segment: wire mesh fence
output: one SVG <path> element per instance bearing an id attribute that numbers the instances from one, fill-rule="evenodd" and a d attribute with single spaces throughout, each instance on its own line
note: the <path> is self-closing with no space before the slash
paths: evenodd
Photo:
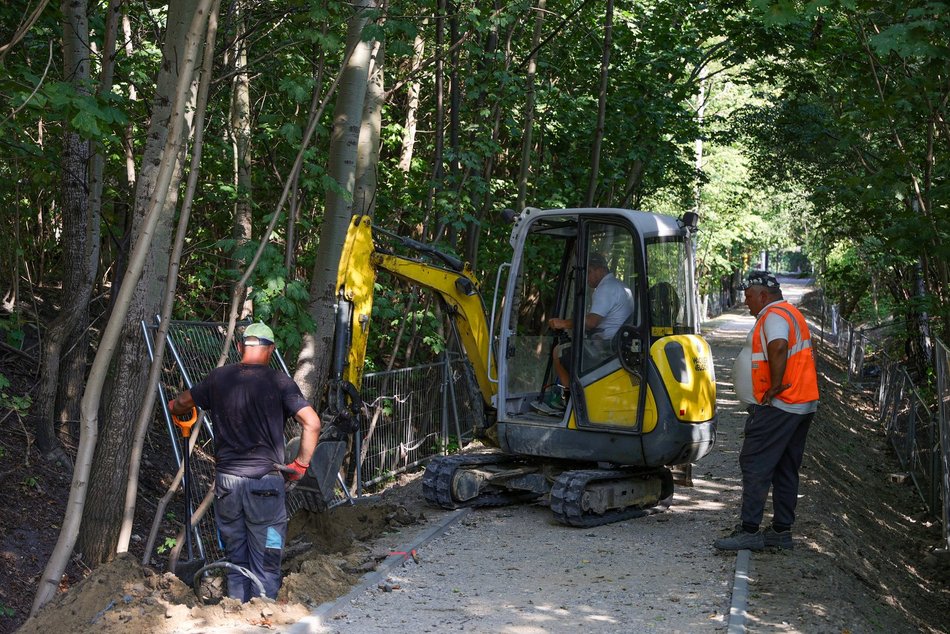
<path id="1" fill-rule="evenodd" d="M 483 407 L 470 365 L 458 350 L 447 350 L 439 363 L 364 375 L 362 391 L 366 414 L 344 469 L 349 475 L 339 477 L 339 486 L 330 507 L 346 502 L 351 490 L 358 495 L 426 462 L 434 456 L 456 450 L 472 440 L 474 428 L 483 420 Z M 163 369 L 158 390 L 162 404 L 201 380 L 216 367 L 226 333 L 226 324 L 205 322 L 175 322 L 169 324 Z M 197 436 L 191 459 L 191 487 L 192 513 L 211 492 L 215 477 L 214 460 L 214 413 L 205 413 L 203 423 L 192 430 Z M 193 541 L 200 557 L 216 561 L 223 557 L 223 548 L 218 535 L 212 506 L 195 527 Z M 173 456 L 175 466 L 181 468 L 183 454 L 180 435 L 165 407 L 160 407 L 160 416 L 165 427 L 169 453 Z M 159 323 L 141 323 L 150 356 L 154 358 L 154 343 Z M 292 515 L 307 505 L 301 493 L 292 490 L 287 499 L 288 514 Z M 280 352 L 275 350 L 270 366 L 289 374 Z M 299 424 L 291 418 L 284 429 L 287 440 L 299 434 Z M 240 360 L 236 349 L 232 346 L 224 363 L 232 363 Z"/>
<path id="2" fill-rule="evenodd" d="M 481 416 L 480 401 L 475 401 L 470 387 L 474 379 L 467 361 L 457 353 L 446 352 L 443 362 L 364 375 L 361 393 L 367 410 L 356 444 L 357 468 L 352 470 L 351 489 L 362 495 L 365 489 L 389 481 L 396 475 L 421 465 L 434 456 L 456 450 L 472 439 L 474 426 Z"/>
<path id="3" fill-rule="evenodd" d="M 950 406 L 950 364 L 947 346 L 937 339 L 935 343 L 935 398 L 925 397 L 904 366 L 896 362 L 880 349 L 880 344 L 870 338 L 867 331 L 856 329 L 852 323 L 841 317 L 836 306 L 821 301 L 821 338 L 847 365 L 847 380 L 875 393 L 879 419 L 894 449 L 902 468 L 910 477 L 917 492 L 932 514 L 942 520 L 943 548 L 950 549 Z"/>

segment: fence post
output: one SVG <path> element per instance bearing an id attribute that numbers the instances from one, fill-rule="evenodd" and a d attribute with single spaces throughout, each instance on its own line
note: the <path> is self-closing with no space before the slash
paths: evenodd
<path id="1" fill-rule="evenodd" d="M 356 486 L 356 493 L 357 497 L 362 497 L 363 491 L 362 466 L 360 462 L 360 457 L 362 454 L 362 437 L 363 431 L 361 427 L 354 434 L 355 441 L 354 446 L 354 453 L 356 466 L 355 470 Z"/>
<path id="2" fill-rule="evenodd" d="M 950 361 L 950 352 L 942 340 L 936 339 L 935 350 L 938 408 L 937 413 L 939 433 L 939 442 L 941 470 L 941 481 L 943 493 L 942 517 L 943 539 L 943 552 L 950 551 L 950 424 L 948 408 L 948 400 L 950 400 L 950 390 L 948 361 Z"/>
<path id="3" fill-rule="evenodd" d="M 449 434 L 448 429 L 449 399 L 450 381 L 451 370 L 447 348 L 443 353 L 442 376 L 442 394 L 441 421 L 442 455 L 448 454 Z"/>

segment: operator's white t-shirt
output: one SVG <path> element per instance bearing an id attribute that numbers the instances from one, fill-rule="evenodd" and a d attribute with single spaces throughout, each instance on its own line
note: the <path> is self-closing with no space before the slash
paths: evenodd
<path id="1" fill-rule="evenodd" d="M 733 368 L 733 382 L 735 391 L 740 401 L 745 404 L 759 404 L 755 398 L 752 381 L 752 364 L 753 328 L 748 333 L 745 344 L 735 360 Z M 786 319 L 774 312 L 767 314 L 763 327 L 767 343 L 777 339 L 789 340 L 789 325 Z M 806 403 L 786 403 L 778 396 L 772 399 L 771 405 L 786 412 L 798 414 L 807 414 L 817 410 L 817 401 Z M 784 300 L 779 300 L 766 305 L 758 315 L 757 320 L 772 305 Z"/>
<path id="2" fill-rule="evenodd" d="M 607 273 L 602 279 L 592 293 L 590 313 L 598 315 L 602 318 L 598 326 L 598 333 L 594 336 L 599 339 L 611 339 L 617 331 L 627 320 L 633 312 L 633 292 L 611 273 Z"/>

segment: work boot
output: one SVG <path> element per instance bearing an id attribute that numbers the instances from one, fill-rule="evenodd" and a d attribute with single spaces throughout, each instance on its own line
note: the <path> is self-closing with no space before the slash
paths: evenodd
<path id="1" fill-rule="evenodd" d="M 772 547 L 782 549 L 793 549 L 793 542 L 792 535 L 790 530 L 780 531 L 776 531 L 773 527 L 769 526 L 763 533 L 764 543 L 765 547 Z"/>
<path id="2" fill-rule="evenodd" d="M 545 404 L 556 413 L 563 413 L 566 408 L 566 402 L 567 396 L 566 391 L 562 386 L 554 385 L 544 400 Z"/>
<path id="3" fill-rule="evenodd" d="M 740 524 L 729 536 L 717 540 L 713 543 L 716 549 L 729 551 L 748 550 L 757 551 L 762 550 L 765 546 L 764 537 L 762 531 L 757 531 L 753 533 L 746 532 Z"/>
<path id="4" fill-rule="evenodd" d="M 559 414 L 559 412 L 551 407 L 545 402 L 548 399 L 545 397 L 541 397 L 543 398 L 530 402 L 530 407 L 534 410 L 540 413 L 553 416 Z"/>

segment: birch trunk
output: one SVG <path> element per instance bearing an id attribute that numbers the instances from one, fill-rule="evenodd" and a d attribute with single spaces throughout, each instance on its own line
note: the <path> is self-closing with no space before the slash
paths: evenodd
<path id="1" fill-rule="evenodd" d="M 357 154 L 353 208 L 353 213 L 372 216 L 375 210 L 378 160 L 379 156 L 382 110 L 385 98 L 384 83 L 384 67 L 385 47 L 383 42 L 375 42 L 370 61 Z"/>
<path id="2" fill-rule="evenodd" d="M 327 376 L 335 322 L 336 282 L 340 257 L 352 210 L 357 149 L 359 144 L 363 103 L 366 95 L 368 74 L 373 44 L 362 40 L 362 31 L 368 20 L 368 12 L 376 8 L 376 0 L 361 0 L 355 4 L 354 14 L 348 22 L 346 57 L 338 91 L 328 161 L 328 174 L 339 188 L 327 188 L 325 212 L 311 280 L 309 312 L 314 321 L 314 332 L 305 334 L 294 377 L 306 398 L 319 405 Z"/>
<path id="3" fill-rule="evenodd" d="M 417 126 L 417 118 L 419 102 L 420 82 L 414 78 L 409 84 L 407 90 L 407 113 L 402 142 L 402 146 L 398 168 L 404 172 L 410 173 Z M 414 41 L 413 59 L 410 74 L 415 77 L 424 57 L 424 41 L 421 34 L 417 34 Z M 428 22 L 423 21 L 423 27 Z"/>

